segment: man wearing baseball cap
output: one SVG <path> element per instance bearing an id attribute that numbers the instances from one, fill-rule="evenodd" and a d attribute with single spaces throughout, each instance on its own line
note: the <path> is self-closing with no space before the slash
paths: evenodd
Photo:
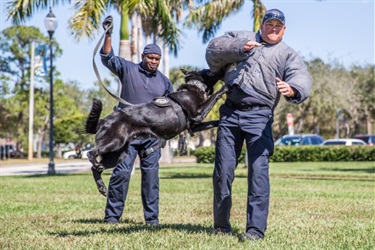
<path id="1" fill-rule="evenodd" d="M 147 225 L 159 225 L 159 178 L 158 174 L 159 168 L 159 160 L 161 155 L 160 142 L 157 138 L 151 136 L 146 138 L 139 137 L 129 143 L 127 155 L 124 160 L 115 167 L 109 182 L 107 202 L 106 204 L 104 222 L 109 223 L 118 223 L 123 212 L 134 162 L 137 156 L 140 155 L 140 165 L 142 177 L 141 192 L 144 218 Z M 142 61 L 137 64 L 118 56 L 115 56 L 111 45 L 113 24 L 113 17 L 107 16 L 103 23 L 103 27 L 106 32 L 104 43 L 100 54 L 102 62 L 113 74 L 117 75 L 121 82 L 121 98 L 132 104 L 149 103 L 156 97 L 163 96 L 174 91 L 171 81 L 158 70 L 161 58 L 161 50 L 157 44 L 149 44 L 145 46 L 142 55 Z M 124 108 L 125 104 L 119 103 L 118 109 Z"/>
<path id="2" fill-rule="evenodd" d="M 282 95 L 287 102 L 298 104 L 307 99 L 310 95 L 312 82 L 311 77 L 303 60 L 294 50 L 282 41 L 286 27 L 284 13 L 277 9 L 271 9 L 266 12 L 259 31 L 255 33 L 248 31 L 232 31 L 211 40 L 206 49 L 206 60 L 212 72 L 225 71 L 224 81 L 229 90 L 226 101 L 220 108 L 220 119 L 217 134 L 213 179 L 214 193 L 213 209 L 214 217 L 214 232 L 218 234 L 230 234 L 232 229 L 229 219 L 232 203 L 231 192 L 237 166 L 243 144 L 246 143 L 248 170 L 247 204 L 246 229 L 240 240 L 258 240 L 264 238 L 267 225 L 270 192 L 269 169 L 269 158 L 273 155 L 274 147 L 272 129 L 274 110 Z"/>

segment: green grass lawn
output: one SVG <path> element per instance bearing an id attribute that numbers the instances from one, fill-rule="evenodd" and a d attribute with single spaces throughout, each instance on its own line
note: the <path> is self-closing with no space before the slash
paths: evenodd
<path id="1" fill-rule="evenodd" d="M 247 172 L 242 166 L 238 167 L 233 187 L 233 205 L 231 215 L 231 221 L 234 231 L 233 236 L 217 236 L 212 233 L 212 185 L 211 176 L 213 169 L 213 164 L 162 166 L 160 170 L 160 227 L 149 227 L 144 224 L 140 192 L 140 172 L 138 168 L 132 178 L 125 209 L 121 222 L 116 226 L 102 223 L 106 199 L 98 193 L 90 173 L 49 176 L 45 175 L 31 176 L 0 177 L 0 249 L 216 249 L 375 249 L 375 243 L 375 162 L 337 162 L 305 163 L 272 163 L 270 168 L 271 182 L 271 202 L 266 237 L 263 241 L 249 242 L 240 242 L 237 237 L 244 232 L 246 212 Z M 107 171 L 103 176 L 107 184 L 111 173 Z"/>

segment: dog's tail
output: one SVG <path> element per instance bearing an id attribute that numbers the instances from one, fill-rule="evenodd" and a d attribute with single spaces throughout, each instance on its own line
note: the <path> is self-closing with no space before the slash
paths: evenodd
<path id="1" fill-rule="evenodd" d="M 86 121 L 85 129 L 86 133 L 93 134 L 97 133 L 99 121 L 100 119 L 100 115 L 102 111 L 102 106 L 103 106 L 101 101 L 97 99 L 93 99 L 93 104 L 90 111 L 89 115 Z"/>

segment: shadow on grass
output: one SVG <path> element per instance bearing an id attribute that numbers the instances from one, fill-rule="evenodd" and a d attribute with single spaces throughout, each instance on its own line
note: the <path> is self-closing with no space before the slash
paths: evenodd
<path id="1" fill-rule="evenodd" d="M 371 174 L 375 173 L 375 168 L 374 166 L 370 166 L 367 168 L 323 168 L 320 170 L 327 171 L 332 171 L 349 172 L 362 172 Z M 375 163 L 374 164 L 375 166 Z"/>
<path id="2" fill-rule="evenodd" d="M 327 174 L 323 175 L 322 174 L 316 175 L 310 174 L 306 175 L 300 174 L 272 174 L 271 177 L 276 177 L 286 179 L 292 179 L 309 180 L 328 181 L 326 180 L 333 181 L 366 181 L 373 182 L 374 180 L 375 179 L 371 176 L 367 177 L 354 176 L 336 175 L 331 175 Z"/>
<path id="3" fill-rule="evenodd" d="M 161 176 L 158 178 L 163 179 L 200 179 L 200 178 L 204 179 L 208 178 L 212 178 L 212 174 L 194 173 L 182 173 L 180 174 L 164 174 L 164 176 Z"/>
<path id="4" fill-rule="evenodd" d="M 97 219 L 81 219 L 74 221 L 76 223 L 101 224 L 100 227 L 95 230 L 87 230 L 79 231 L 75 230 L 70 232 L 66 231 L 56 232 L 49 232 L 50 236 L 51 235 L 62 237 L 77 236 L 86 236 L 98 234 L 115 234 L 119 233 L 124 234 L 129 234 L 142 231 L 154 231 L 152 232 L 168 229 L 176 231 L 183 231 L 190 234 L 206 233 L 209 234 L 213 233 L 212 227 L 209 227 L 198 224 L 161 224 L 157 226 L 153 226 L 131 220 L 123 220 L 116 224 L 107 224 L 102 222 L 104 221 Z M 234 234 L 238 233 L 235 229 Z"/>
<path id="5" fill-rule="evenodd" d="M 73 174 L 65 173 L 60 173 L 58 174 L 51 175 L 45 174 L 39 174 L 31 175 L 19 176 L 22 178 L 46 178 L 57 177 L 61 177 L 72 176 Z M 78 175 L 76 174 L 74 174 L 74 175 Z"/>
<path id="6" fill-rule="evenodd" d="M 85 176 L 88 174 L 82 173 L 59 173 L 57 174 L 50 175 L 46 174 L 40 174 L 30 175 L 26 175 L 14 176 L 17 177 L 26 179 L 33 178 L 43 178 L 60 177 L 73 176 L 77 176 L 77 177 L 81 176 Z"/>

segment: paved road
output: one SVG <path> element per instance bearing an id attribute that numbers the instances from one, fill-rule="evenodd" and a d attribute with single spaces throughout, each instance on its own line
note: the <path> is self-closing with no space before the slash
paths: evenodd
<path id="1" fill-rule="evenodd" d="M 0 160 L 0 176 L 28 175 L 47 174 L 48 168 L 48 163 L 31 163 L 8 165 L 2 165 Z M 91 163 L 88 161 L 79 161 L 71 160 L 73 161 L 68 160 L 67 162 L 55 162 L 55 170 L 57 174 L 74 173 L 88 171 L 90 171 L 91 167 Z M 195 163 L 195 157 L 180 158 L 176 157 L 178 158 L 174 158 L 171 164 L 188 163 Z M 135 165 L 137 168 L 139 164 L 136 159 Z M 161 162 L 160 165 L 164 165 Z"/>
<path id="2" fill-rule="evenodd" d="M 0 166 L 0 176 L 23 175 L 29 175 L 46 174 L 48 170 L 48 164 L 42 163 L 35 164 L 14 165 L 8 166 Z M 89 171 L 92 165 L 88 162 L 81 161 L 79 162 L 71 162 L 59 163 L 55 163 L 55 170 L 57 174 L 72 173 L 76 172 Z"/>

